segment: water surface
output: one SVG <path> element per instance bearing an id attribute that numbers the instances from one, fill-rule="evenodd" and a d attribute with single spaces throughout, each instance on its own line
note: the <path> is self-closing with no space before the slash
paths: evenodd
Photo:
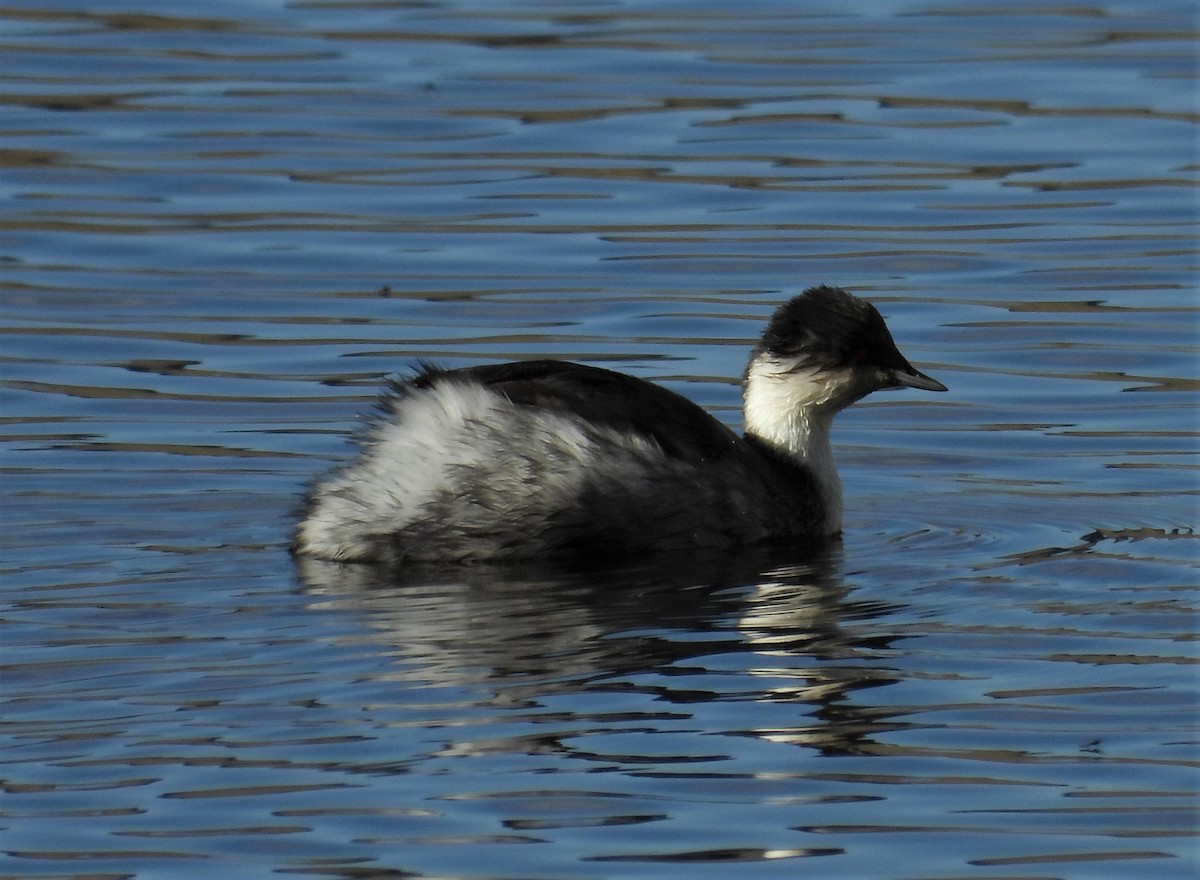
<path id="1" fill-rule="evenodd" d="M 1196 428 L 1194 11 L 1186 4 L 769 3 L 232 3 L 78 4 L 45 0 L 3 10 L 0 171 L 0 490 L 0 621 L 0 877 L 861 878 L 1180 878 L 1196 871 Z M 908 357 L 952 388 L 948 395 L 880 394 L 840 416 L 835 438 L 847 497 L 846 542 L 829 555 L 649 560 L 635 568 L 574 574 L 476 569 L 390 578 L 369 570 L 294 564 L 284 549 L 303 487 L 339 460 L 383 378 L 425 357 L 452 366 L 532 356 L 572 357 L 662 382 L 738 425 L 738 377 L 765 316 L 786 297 L 819 282 L 841 284 L 877 302 Z"/>

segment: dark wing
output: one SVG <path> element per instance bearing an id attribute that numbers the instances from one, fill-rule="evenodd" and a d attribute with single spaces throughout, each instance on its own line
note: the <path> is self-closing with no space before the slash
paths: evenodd
<path id="1" fill-rule="evenodd" d="M 534 360 L 443 371 L 426 366 L 409 382 L 398 385 L 395 390 L 402 393 L 406 385 L 418 388 L 429 388 L 446 381 L 469 381 L 485 384 L 519 405 L 575 415 L 583 422 L 638 434 L 653 441 L 669 455 L 680 459 L 709 461 L 736 454 L 742 440 L 695 403 L 665 388 L 637 378 L 601 368 L 556 360 Z"/>

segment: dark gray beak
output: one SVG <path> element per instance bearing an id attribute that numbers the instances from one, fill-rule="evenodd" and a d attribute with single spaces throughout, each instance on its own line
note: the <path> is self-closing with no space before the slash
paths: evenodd
<path id="1" fill-rule="evenodd" d="M 901 368 L 892 370 L 892 377 L 896 386 L 901 386 L 930 391 L 941 392 L 948 391 L 947 387 L 940 382 L 922 373 L 909 365 L 907 365 L 907 369 Z"/>

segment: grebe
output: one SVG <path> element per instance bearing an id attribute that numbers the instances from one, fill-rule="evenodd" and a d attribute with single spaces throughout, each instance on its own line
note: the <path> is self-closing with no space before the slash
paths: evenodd
<path id="1" fill-rule="evenodd" d="M 419 562 L 528 561 L 568 557 L 583 562 L 661 551 L 731 548 L 775 542 L 816 545 L 836 537 L 841 531 L 842 493 L 828 434 L 836 413 L 875 390 L 900 386 L 943 392 L 946 386 L 915 369 L 899 352 L 877 308 L 837 287 L 810 288 L 775 311 L 750 359 L 743 381 L 745 435 L 741 438 L 688 399 L 644 380 L 595 367 L 547 359 L 445 371 L 426 367 L 411 380 L 392 383 L 354 461 L 313 486 L 292 545 L 296 554 L 347 562 Z"/>

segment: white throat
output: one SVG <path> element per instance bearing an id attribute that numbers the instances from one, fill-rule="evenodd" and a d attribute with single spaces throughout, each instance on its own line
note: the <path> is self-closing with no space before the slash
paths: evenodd
<path id="1" fill-rule="evenodd" d="M 758 437 L 811 469 L 817 481 L 826 508 L 826 530 L 830 533 L 840 532 L 843 509 L 842 488 L 833 457 L 830 435 L 833 417 L 847 404 L 847 387 L 853 379 L 846 373 L 796 366 L 793 362 L 781 361 L 760 355 L 752 361 L 747 374 L 744 395 L 744 420 L 746 433 Z"/>

